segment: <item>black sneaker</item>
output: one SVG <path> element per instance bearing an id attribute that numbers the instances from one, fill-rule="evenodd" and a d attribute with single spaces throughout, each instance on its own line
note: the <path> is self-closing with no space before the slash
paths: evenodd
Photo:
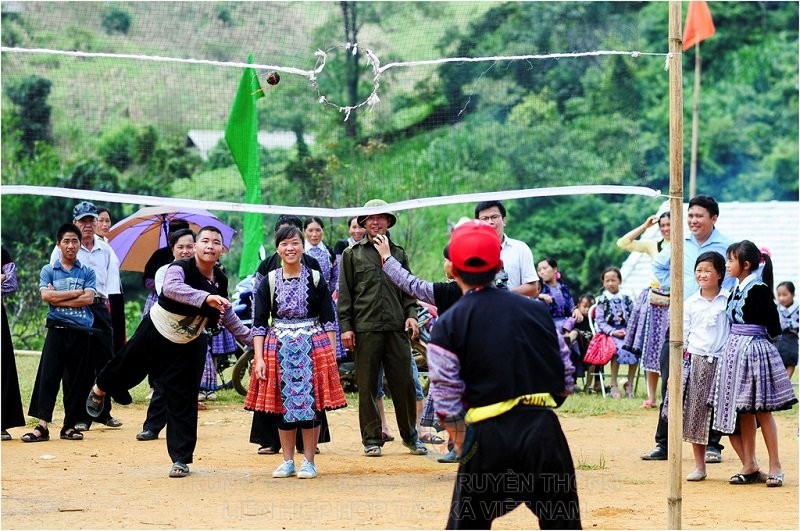
<path id="1" fill-rule="evenodd" d="M 640 456 L 642 460 L 653 461 L 660 461 L 667 460 L 668 456 L 666 450 L 660 447 L 656 447 L 656 448 Z"/>
<path id="2" fill-rule="evenodd" d="M 98 421 L 108 427 L 114 428 L 118 428 L 122 426 L 123 422 L 113 417 L 109 417 L 109 418 L 103 421 Z"/>
<path id="3" fill-rule="evenodd" d="M 145 429 L 136 435 L 136 439 L 139 441 L 147 441 L 154 440 L 158 438 L 158 434 L 153 431 Z"/>

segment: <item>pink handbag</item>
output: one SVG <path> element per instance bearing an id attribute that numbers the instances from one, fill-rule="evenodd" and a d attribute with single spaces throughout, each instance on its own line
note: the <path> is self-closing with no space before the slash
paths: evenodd
<path id="1" fill-rule="evenodd" d="M 588 346 L 586 354 L 584 357 L 584 362 L 593 365 L 603 365 L 610 361 L 616 352 L 616 345 L 614 341 L 609 335 L 599 332 L 593 336 Z"/>

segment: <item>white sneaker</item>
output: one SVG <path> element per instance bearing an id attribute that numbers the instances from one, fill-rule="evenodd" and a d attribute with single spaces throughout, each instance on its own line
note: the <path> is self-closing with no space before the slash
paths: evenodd
<path id="1" fill-rule="evenodd" d="M 200 391 L 197 398 L 198 402 L 204 402 L 206 399 L 206 394 L 202 391 Z"/>
<path id="2" fill-rule="evenodd" d="M 296 472 L 294 461 L 288 460 L 285 461 L 278 467 L 273 471 L 272 476 L 274 478 L 284 478 L 294 476 Z"/>
<path id="3" fill-rule="evenodd" d="M 317 470 L 314 464 L 308 461 L 304 458 L 299 472 L 296 476 L 300 479 L 309 479 L 317 477 Z"/>
<path id="4" fill-rule="evenodd" d="M 217 399 L 217 394 L 213 391 L 210 392 L 206 394 L 206 399 L 210 401 L 216 401 Z"/>

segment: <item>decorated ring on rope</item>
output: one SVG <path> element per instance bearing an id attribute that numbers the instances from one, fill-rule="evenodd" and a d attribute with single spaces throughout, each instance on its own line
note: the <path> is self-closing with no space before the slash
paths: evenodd
<path id="1" fill-rule="evenodd" d="M 336 108 L 340 113 L 344 113 L 344 120 L 347 121 L 352 111 L 365 106 L 373 107 L 378 104 L 380 100 L 377 94 L 380 84 L 381 73 L 380 66 L 380 61 L 376 54 L 370 49 L 363 49 L 368 65 L 372 66 L 373 76 L 373 88 L 369 96 L 361 102 L 352 106 L 341 106 L 329 100 L 322 92 L 315 76 L 323 70 L 326 62 L 328 53 L 338 48 L 343 48 L 354 55 L 358 53 L 358 44 L 346 43 L 337 46 L 333 46 L 324 51 L 319 49 L 314 53 L 317 58 L 317 65 L 314 70 L 314 74 L 308 77 L 311 85 L 317 92 L 319 103 Z"/>

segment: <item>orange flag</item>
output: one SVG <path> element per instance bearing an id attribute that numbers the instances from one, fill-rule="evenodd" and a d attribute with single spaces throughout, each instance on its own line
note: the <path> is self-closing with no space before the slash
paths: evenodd
<path id="1" fill-rule="evenodd" d="M 708 5 L 706 1 L 690 1 L 683 34 L 683 50 L 685 51 L 704 40 L 715 34 L 715 28 Z"/>

